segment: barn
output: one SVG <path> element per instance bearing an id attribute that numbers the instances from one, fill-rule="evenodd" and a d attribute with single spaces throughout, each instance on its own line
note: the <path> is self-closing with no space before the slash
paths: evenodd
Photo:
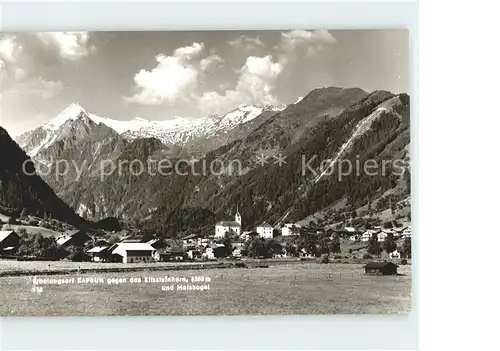
<path id="1" fill-rule="evenodd" d="M 14 231 L 13 230 L 9 230 L 7 231 L 0 231 L 0 253 L 9 254 L 14 250 L 17 249 L 20 244 L 21 239 L 19 235 Z"/>
<path id="2" fill-rule="evenodd" d="M 86 242 L 90 240 L 91 239 L 88 234 L 87 236 L 87 231 L 85 230 L 74 230 L 65 233 L 57 238 L 56 241 L 58 245 L 65 246 L 65 247 L 72 246 L 84 246 Z"/>
<path id="3" fill-rule="evenodd" d="M 365 273 L 371 275 L 397 275 L 397 271 L 398 265 L 395 264 L 391 262 L 383 261 L 385 262 L 373 262 L 369 263 L 364 266 L 365 270 Z"/>

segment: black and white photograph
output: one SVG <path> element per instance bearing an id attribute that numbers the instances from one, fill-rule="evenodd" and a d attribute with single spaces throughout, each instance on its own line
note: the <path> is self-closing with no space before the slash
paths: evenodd
<path id="1" fill-rule="evenodd" d="M 0 316 L 167 316 L 407 314 L 412 312 L 411 144 L 409 31 L 404 29 L 285 29 L 275 30 L 70 32 L 3 32 L 0 37 Z"/>

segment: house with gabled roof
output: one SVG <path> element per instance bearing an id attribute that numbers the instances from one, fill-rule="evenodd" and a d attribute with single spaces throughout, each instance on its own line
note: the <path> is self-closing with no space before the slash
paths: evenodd
<path id="1" fill-rule="evenodd" d="M 92 261 L 97 262 L 106 262 L 109 256 L 109 250 L 107 250 L 111 247 L 108 245 L 104 245 L 106 246 L 96 246 L 87 251 L 87 255 L 89 255 L 90 256 Z"/>
<path id="2" fill-rule="evenodd" d="M 16 249 L 19 247 L 21 239 L 19 235 L 13 230 L 8 230 L 6 231 L 0 231 L 0 254 L 10 254 Z"/>
<path id="3" fill-rule="evenodd" d="M 291 223 L 287 223 L 282 227 L 281 232 L 282 236 L 296 236 L 300 235 L 300 231 L 301 229 L 300 225 L 295 224 Z"/>
<path id="4" fill-rule="evenodd" d="M 66 247 L 71 246 L 84 246 L 86 242 L 87 242 L 91 239 L 86 230 L 73 230 L 65 233 L 58 237 L 57 237 L 56 241 L 58 245 Z"/>
<path id="5" fill-rule="evenodd" d="M 156 249 L 147 243 L 124 242 L 120 242 L 113 245 L 110 249 L 113 261 L 127 263 L 144 263 L 153 262 Z"/>
<path id="6" fill-rule="evenodd" d="M 369 242 L 373 235 L 377 235 L 378 238 L 378 234 L 382 232 L 381 231 L 380 229 L 368 229 L 362 234 L 361 239 L 362 242 Z"/>

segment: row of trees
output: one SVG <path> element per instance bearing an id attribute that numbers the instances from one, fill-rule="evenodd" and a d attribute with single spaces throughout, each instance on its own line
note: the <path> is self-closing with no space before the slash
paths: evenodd
<path id="1" fill-rule="evenodd" d="M 244 248 L 248 257 L 259 258 L 270 258 L 276 255 L 280 255 L 286 253 L 292 256 L 297 256 L 304 251 L 308 254 L 318 257 L 324 254 L 337 253 L 341 252 L 340 241 L 340 237 L 337 236 L 332 239 L 328 233 L 319 236 L 313 235 L 302 235 L 297 237 L 287 238 L 285 241 L 281 242 L 276 239 L 267 239 L 261 238 L 254 232 L 250 239 L 245 242 Z M 233 243 L 238 239 L 234 236 L 227 234 L 218 242 L 225 246 L 225 251 L 220 250 L 218 254 L 222 257 L 226 257 L 232 254 Z"/>
<path id="2" fill-rule="evenodd" d="M 368 243 L 368 247 L 367 249 L 368 253 L 375 255 L 380 255 L 384 251 L 388 253 L 391 253 L 398 249 L 402 255 L 402 257 L 411 258 L 411 238 L 406 237 L 402 245 L 403 246 L 398 247 L 396 242 L 392 234 L 388 234 L 388 235 L 383 243 L 379 242 L 376 234 L 373 234 L 371 238 Z"/>
<path id="3" fill-rule="evenodd" d="M 66 248 L 58 245 L 54 237 L 46 237 L 39 233 L 29 235 L 25 229 L 20 229 L 18 233 L 21 238 L 20 245 L 17 249 L 16 256 L 25 257 L 33 257 L 38 259 L 55 261 L 67 258 L 72 261 L 86 261 L 90 258 L 84 253 L 84 248 L 71 246 Z"/>

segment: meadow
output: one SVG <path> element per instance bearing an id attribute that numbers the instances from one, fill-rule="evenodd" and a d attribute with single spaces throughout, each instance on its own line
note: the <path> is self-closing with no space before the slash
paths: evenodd
<path id="1" fill-rule="evenodd" d="M 36 276 L 41 279 L 102 278 L 103 282 L 73 283 L 57 285 L 38 284 L 34 290 L 33 276 L 9 277 L 0 277 L 0 289 L 1 293 L 0 316 L 63 316 L 70 315 L 95 316 L 118 315 L 227 315 L 267 314 L 271 315 L 405 313 L 411 312 L 411 265 L 399 266 L 399 276 L 366 276 L 361 264 L 326 264 L 304 263 L 275 265 L 268 268 L 239 268 L 180 271 L 156 271 L 48 276 Z M 145 282 L 147 276 L 156 279 L 163 277 L 180 278 L 185 277 L 188 285 L 209 286 L 205 291 L 194 290 L 190 291 L 176 290 L 178 283 Z M 209 277 L 210 282 L 190 282 L 193 277 Z M 162 286 L 173 286 L 175 290 L 162 290 Z M 131 278 L 141 282 L 130 282 Z"/>
<path id="2" fill-rule="evenodd" d="M 0 228 L 2 228 L 2 230 L 13 230 L 17 232 L 18 234 L 21 229 L 25 229 L 28 234 L 40 234 L 46 237 L 55 237 L 59 236 L 64 233 L 38 226 L 22 225 L 8 224 L 4 224 L 3 227 L 0 223 Z"/>

